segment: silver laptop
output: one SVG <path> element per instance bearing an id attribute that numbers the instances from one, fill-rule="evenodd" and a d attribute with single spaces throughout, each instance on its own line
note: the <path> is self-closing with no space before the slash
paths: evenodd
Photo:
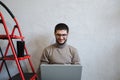
<path id="1" fill-rule="evenodd" d="M 82 66 L 80 65 L 66 65 L 52 64 L 42 64 L 41 66 L 40 64 L 41 76 L 41 80 L 81 80 Z"/>

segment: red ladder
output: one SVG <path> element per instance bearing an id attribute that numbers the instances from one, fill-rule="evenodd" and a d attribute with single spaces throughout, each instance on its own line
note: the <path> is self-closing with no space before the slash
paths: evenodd
<path id="1" fill-rule="evenodd" d="M 4 54 L 3 60 L 14 60 L 16 63 L 19 73 L 12 77 L 12 80 L 33 80 L 37 79 L 37 74 L 36 74 L 32 65 L 32 63 L 30 59 L 30 55 L 29 55 L 26 47 L 24 44 L 24 50 L 26 54 L 22 57 L 18 57 L 17 54 L 17 50 L 16 52 L 14 44 L 13 39 L 19 39 L 20 41 L 24 41 L 24 38 L 20 29 L 20 25 L 19 27 L 18 23 L 16 19 L 9 9 L 0 1 L 0 2 L 7 10 L 10 14 L 16 24 L 13 28 L 11 33 L 10 34 L 8 28 L 4 19 L 4 15 L 3 17 L 2 12 L 0 12 L 0 23 L 3 24 L 4 30 L 5 30 L 5 34 L 0 34 L 0 39 L 7 40 L 8 40 L 8 43 L 5 51 Z M 20 64 L 21 59 L 22 60 L 26 60 L 27 59 L 32 71 L 31 73 L 24 73 Z M 10 48 L 12 52 L 12 56 L 8 56 L 7 53 L 8 55 L 9 48 Z M 0 70 L 1 72 L 3 65 L 3 61 L 0 66 Z M 18 32 L 18 33 L 16 36 L 15 33 L 16 29 Z"/>

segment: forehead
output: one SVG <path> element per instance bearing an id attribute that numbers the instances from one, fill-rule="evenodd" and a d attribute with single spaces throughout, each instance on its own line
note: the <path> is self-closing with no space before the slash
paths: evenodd
<path id="1" fill-rule="evenodd" d="M 67 34 L 67 30 L 58 30 L 57 29 L 56 34 Z"/>

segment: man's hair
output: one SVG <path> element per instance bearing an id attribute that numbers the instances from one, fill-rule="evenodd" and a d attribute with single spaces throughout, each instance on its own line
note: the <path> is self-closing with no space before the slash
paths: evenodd
<path id="1" fill-rule="evenodd" d="M 67 30 L 67 34 L 69 31 L 69 27 L 64 23 L 60 23 L 56 25 L 55 28 L 54 32 L 55 34 L 57 30 Z"/>

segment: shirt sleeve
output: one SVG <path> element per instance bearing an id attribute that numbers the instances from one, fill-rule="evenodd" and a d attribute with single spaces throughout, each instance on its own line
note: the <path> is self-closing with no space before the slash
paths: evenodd
<path id="1" fill-rule="evenodd" d="M 72 53 L 73 57 L 72 58 L 72 64 L 80 64 L 80 58 L 78 54 L 78 52 L 76 48 L 73 48 Z"/>
<path id="2" fill-rule="evenodd" d="M 41 64 L 49 64 L 48 53 L 47 49 L 44 49 L 42 53 L 41 62 Z"/>

